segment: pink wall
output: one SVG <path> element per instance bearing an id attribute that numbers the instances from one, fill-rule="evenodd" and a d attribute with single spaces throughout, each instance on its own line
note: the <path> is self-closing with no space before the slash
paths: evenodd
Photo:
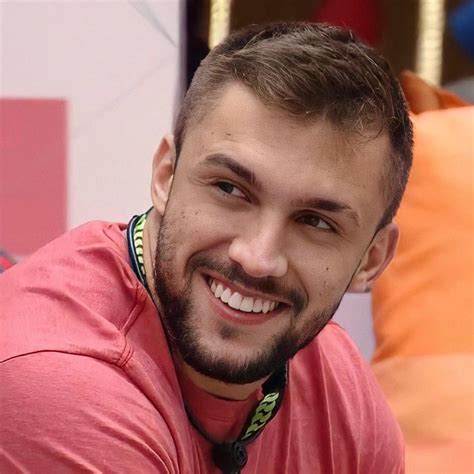
<path id="1" fill-rule="evenodd" d="M 26 255 L 66 231 L 66 174 L 67 152 L 67 105 L 64 100 L 28 99 L 0 99 L 0 246 L 17 255 Z"/>

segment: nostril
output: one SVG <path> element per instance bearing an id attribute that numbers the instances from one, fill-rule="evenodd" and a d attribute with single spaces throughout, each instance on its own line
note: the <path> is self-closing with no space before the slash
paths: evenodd
<path id="1" fill-rule="evenodd" d="M 235 239 L 231 244 L 229 248 L 229 258 L 240 265 L 247 274 L 257 278 L 261 278 L 270 276 L 277 277 L 285 275 L 287 270 L 287 265 L 286 258 L 280 252 L 276 244 L 268 239 L 261 238 L 250 240 L 245 240 L 241 237 Z"/>

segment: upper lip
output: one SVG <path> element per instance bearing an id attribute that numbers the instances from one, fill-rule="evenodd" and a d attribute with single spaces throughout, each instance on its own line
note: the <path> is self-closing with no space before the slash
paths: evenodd
<path id="1" fill-rule="evenodd" d="M 272 295 L 261 293 L 257 291 L 249 289 L 239 284 L 229 280 L 216 273 L 209 271 L 207 271 L 204 275 L 213 279 L 218 283 L 220 282 L 225 286 L 239 293 L 243 296 L 247 296 L 261 299 L 283 304 L 290 306 L 292 305 L 290 301 L 276 297 Z"/>

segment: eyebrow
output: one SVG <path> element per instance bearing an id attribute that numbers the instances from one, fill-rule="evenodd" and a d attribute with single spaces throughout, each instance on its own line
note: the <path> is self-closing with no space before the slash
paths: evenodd
<path id="1" fill-rule="evenodd" d="M 208 155 L 202 163 L 203 165 L 224 167 L 226 168 L 249 184 L 253 186 L 258 190 L 262 189 L 261 183 L 257 179 L 254 173 L 246 167 L 234 159 L 225 154 L 219 153 L 214 153 L 209 155 Z"/>
<path id="2" fill-rule="evenodd" d="M 338 201 L 317 197 L 306 199 L 297 199 L 291 202 L 293 206 L 301 208 L 307 208 L 317 210 L 321 210 L 332 213 L 339 213 L 347 215 L 358 227 L 360 224 L 360 219 L 358 213 L 348 205 Z M 214 153 L 207 156 L 201 164 L 205 166 L 214 166 L 225 167 L 245 181 L 250 185 L 254 186 L 257 190 L 261 190 L 262 186 L 253 172 L 236 160 L 225 154 L 219 153 Z"/>

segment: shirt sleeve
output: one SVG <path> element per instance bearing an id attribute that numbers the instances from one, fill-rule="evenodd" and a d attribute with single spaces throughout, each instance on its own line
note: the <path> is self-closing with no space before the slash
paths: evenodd
<path id="1" fill-rule="evenodd" d="M 367 461 L 372 458 L 372 464 L 369 468 L 364 466 L 361 472 L 396 474 L 405 474 L 405 445 L 401 430 L 391 411 L 389 406 L 386 401 L 383 393 L 369 367 L 364 362 L 365 370 L 365 380 L 366 386 L 364 402 L 367 403 L 366 410 L 367 414 L 365 418 L 369 429 L 365 432 L 366 445 L 371 453 L 371 455 L 367 456 Z"/>
<path id="2" fill-rule="evenodd" d="M 153 405 L 127 377 L 121 369 L 95 358 L 51 351 L 34 353 L 11 359 L 0 365 L 0 472 L 47 472 L 64 473 L 75 472 L 128 473 L 132 472 L 168 474 L 177 473 L 176 450 L 169 428 Z"/>
<path id="3" fill-rule="evenodd" d="M 378 395 L 383 403 L 379 402 L 375 407 L 376 417 L 376 426 L 374 427 L 373 442 L 373 464 L 370 470 L 361 472 L 371 472 L 375 474 L 381 472 L 393 474 L 405 474 L 405 446 L 402 434 L 400 429 L 383 397 L 381 391 Z"/>

